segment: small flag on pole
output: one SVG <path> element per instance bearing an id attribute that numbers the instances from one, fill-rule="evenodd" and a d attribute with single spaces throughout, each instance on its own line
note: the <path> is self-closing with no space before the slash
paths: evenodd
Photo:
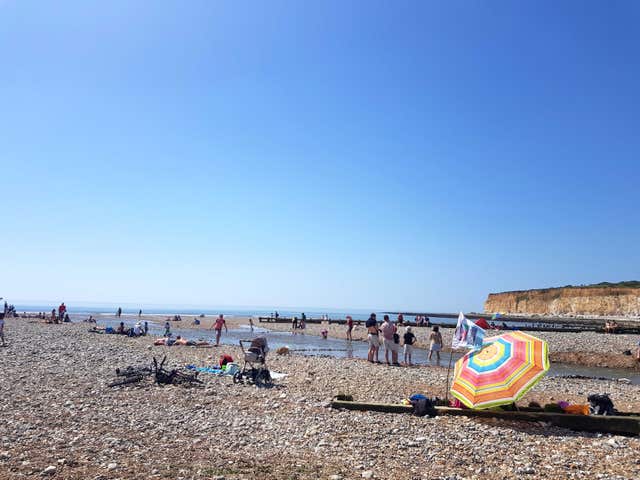
<path id="1" fill-rule="evenodd" d="M 452 349 L 461 348 L 470 348 L 474 350 L 482 348 L 485 331 L 480 327 L 476 325 L 464 316 L 463 312 L 460 312 L 455 332 L 452 341 Z"/>

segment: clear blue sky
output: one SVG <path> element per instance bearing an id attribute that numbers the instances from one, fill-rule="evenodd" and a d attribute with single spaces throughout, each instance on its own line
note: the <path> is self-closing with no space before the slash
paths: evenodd
<path id="1" fill-rule="evenodd" d="M 0 214 L 5 226 L 0 236 L 0 296 L 17 299 L 212 305 L 255 305 L 454 310 L 480 310 L 487 292 L 640 278 L 640 215 L 638 193 L 640 174 L 640 3 L 632 1 L 450 2 L 422 1 L 215 2 L 211 1 L 58 1 L 0 0 Z"/>

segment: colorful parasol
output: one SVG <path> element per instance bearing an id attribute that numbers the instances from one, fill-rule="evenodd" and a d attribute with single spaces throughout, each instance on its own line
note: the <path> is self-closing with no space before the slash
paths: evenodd
<path id="1" fill-rule="evenodd" d="M 451 392 L 453 396 L 470 408 L 483 409 L 512 403 L 518 400 L 544 376 L 549 368 L 548 347 L 545 341 L 519 331 L 514 331 L 486 339 L 481 350 L 470 352 L 456 362 Z"/>

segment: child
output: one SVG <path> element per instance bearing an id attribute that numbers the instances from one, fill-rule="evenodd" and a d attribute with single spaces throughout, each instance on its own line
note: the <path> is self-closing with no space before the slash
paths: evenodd
<path id="1" fill-rule="evenodd" d="M 404 337 L 404 363 L 407 365 L 412 365 L 412 356 L 413 346 L 416 340 L 416 338 L 412 331 L 410 326 L 407 326 L 405 330 Z"/>

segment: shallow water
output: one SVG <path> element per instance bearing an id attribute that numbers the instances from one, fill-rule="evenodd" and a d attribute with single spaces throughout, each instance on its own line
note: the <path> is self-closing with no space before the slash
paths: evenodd
<path id="1" fill-rule="evenodd" d="M 230 329 L 222 334 L 221 343 L 228 345 L 238 345 L 240 339 L 250 339 L 260 336 L 265 336 L 272 351 L 284 345 L 293 351 L 307 355 L 316 355 L 340 358 L 367 358 L 368 346 L 367 342 L 357 341 L 349 342 L 345 340 L 332 338 L 324 339 L 318 336 L 300 334 L 294 335 L 290 332 L 278 332 L 255 326 L 253 334 L 247 326 L 234 329 Z M 610 379 L 626 378 L 633 384 L 640 384 L 640 373 L 634 370 L 593 367 L 572 364 L 552 363 L 548 375 L 557 376 L 577 375 L 588 377 L 602 377 Z M 181 322 L 170 322 L 172 333 L 174 337 L 179 335 L 184 338 L 192 340 L 204 340 L 215 343 L 215 332 L 211 330 L 189 328 L 190 321 L 183 321 L 184 325 L 178 326 Z M 129 328 L 136 323 L 137 317 L 125 317 L 119 318 L 108 316 L 99 316 L 98 325 L 116 328 L 122 320 Z M 426 349 L 414 348 L 412 359 L 414 364 L 423 365 L 430 365 L 427 359 L 428 353 Z M 153 322 L 148 322 L 150 334 L 162 336 L 164 332 L 164 322 Z M 440 366 L 447 367 L 449 360 L 449 353 L 443 353 Z M 454 352 L 452 358 L 453 363 L 464 354 Z M 72 321 L 80 321 L 87 316 L 79 316 L 71 315 Z M 384 351 L 381 347 L 380 354 L 380 360 L 384 360 Z M 402 360 L 402 351 L 398 358 Z"/>

